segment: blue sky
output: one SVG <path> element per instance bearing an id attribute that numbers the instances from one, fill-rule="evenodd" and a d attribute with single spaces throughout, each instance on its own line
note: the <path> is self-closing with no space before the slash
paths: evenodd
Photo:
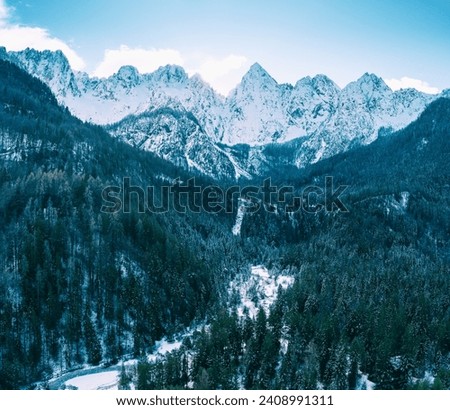
<path id="1" fill-rule="evenodd" d="M 190 74 L 198 72 L 219 91 L 225 93 L 236 84 L 252 63 L 259 62 L 277 81 L 294 83 L 303 76 L 325 73 L 342 87 L 367 72 L 372 72 L 384 78 L 394 88 L 412 86 L 433 92 L 450 87 L 450 0 L 394 0 L 312 0 L 246 1 L 183 0 L 78 0 L 0 0 L 0 44 L 10 49 L 18 49 L 30 46 L 37 48 L 63 49 L 74 67 L 99 76 L 108 76 L 124 64 L 135 64 L 141 72 L 152 71 L 162 64 L 173 63 L 183 65 Z"/>

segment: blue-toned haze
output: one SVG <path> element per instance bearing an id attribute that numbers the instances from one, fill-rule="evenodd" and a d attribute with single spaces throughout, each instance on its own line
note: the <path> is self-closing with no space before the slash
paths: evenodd
<path id="1" fill-rule="evenodd" d="M 342 86 L 370 71 L 384 78 L 392 88 L 414 87 L 426 92 L 435 93 L 450 86 L 450 2 L 443 0 L 352 1 L 344 0 L 327 1 L 323 0 L 246 1 L 114 0 L 75 1 L 71 0 L 0 0 L 0 44 L 11 50 L 20 50 L 30 46 L 39 49 L 61 49 L 67 56 L 73 68 L 98 76 L 108 76 L 117 71 L 120 66 L 129 64 L 137 67 L 140 72 L 150 72 L 164 64 L 180 64 L 191 74 L 198 73 L 221 93 L 226 94 L 241 78 L 253 62 L 259 62 L 277 81 L 294 83 L 301 77 L 323 73 Z"/>

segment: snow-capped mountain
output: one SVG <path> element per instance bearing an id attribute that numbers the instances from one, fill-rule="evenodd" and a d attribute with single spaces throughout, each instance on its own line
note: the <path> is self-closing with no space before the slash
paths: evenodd
<path id="1" fill-rule="evenodd" d="M 247 143 L 251 145 L 257 145 L 276 142 L 284 137 L 286 127 L 284 103 L 290 92 L 290 86 L 281 86 L 256 62 L 244 76 L 241 82 L 230 94 L 226 101 L 227 112 L 225 132 L 223 138 L 223 142 L 230 145 L 238 143 Z"/>
<path id="2" fill-rule="evenodd" d="M 73 114 L 84 120 L 107 126 L 111 133 L 132 144 L 154 152 L 180 165 L 197 169 L 208 174 L 235 177 L 259 174 L 276 165 L 270 148 L 274 143 L 287 147 L 278 151 L 285 156 L 275 158 L 276 162 L 301 167 L 346 150 L 353 146 L 371 143 L 381 134 L 398 130 L 413 121 L 436 96 L 425 94 L 413 89 L 393 91 L 376 75 L 367 73 L 342 89 L 324 75 L 302 78 L 295 85 L 279 84 L 258 63 L 254 64 L 236 87 L 226 98 L 217 93 L 197 75 L 189 77 L 182 67 L 168 65 L 148 74 L 141 74 L 133 66 L 125 66 L 109 78 L 93 78 L 82 72 L 74 72 L 63 53 L 28 49 L 18 52 L 8 52 L 0 47 L 0 58 L 8 59 L 49 85 L 59 102 L 67 106 Z M 448 89 L 440 95 L 450 95 Z M 245 150 L 240 144 L 249 145 Z"/>
<path id="3" fill-rule="evenodd" d="M 78 88 L 78 83 L 67 59 L 61 51 L 51 52 L 53 51 L 44 51 L 40 52 L 33 49 L 28 48 L 22 51 L 8 53 L 10 61 L 17 64 L 26 71 L 39 79 L 49 86 L 57 98 L 60 103 L 67 105 L 64 100 L 73 96 L 81 96 L 80 92 Z M 5 55 L 4 49 L 0 52 L 0 56 Z"/>
<path id="4" fill-rule="evenodd" d="M 325 120 L 314 124 L 315 128 L 311 127 L 305 138 L 301 142 L 301 147 L 297 150 L 294 163 L 298 166 L 303 166 L 331 156 L 348 149 L 353 146 L 371 143 L 381 134 L 386 134 L 401 129 L 416 119 L 429 103 L 434 100 L 436 96 L 422 93 L 414 89 L 407 89 L 394 92 L 386 85 L 382 79 L 373 74 L 366 73 L 356 81 L 349 84 L 337 93 L 334 98 L 321 106 L 321 110 L 325 110 Z"/>
<path id="5" fill-rule="evenodd" d="M 148 110 L 140 114 L 127 117 L 116 124 L 106 127 L 110 134 L 136 147 L 153 152 L 179 166 L 196 170 L 207 175 L 225 176 L 235 178 L 241 176 L 237 171 L 238 167 L 234 166 L 228 155 L 207 135 L 195 116 L 184 108 L 178 101 L 168 100 L 166 106 Z"/>
<path id="6" fill-rule="evenodd" d="M 201 80 L 199 76 L 189 77 L 182 67 L 168 65 L 160 68 L 151 74 L 139 74 L 135 68 L 130 66 L 124 66 L 114 75 L 106 79 L 89 78 L 86 73 L 77 73 L 77 77 L 81 94 L 60 98 L 61 102 L 68 106 L 71 112 L 82 119 L 103 125 L 114 123 L 119 121 L 131 114 L 138 115 L 146 111 L 150 111 L 168 106 L 172 100 L 179 102 L 187 111 L 191 112 L 199 119 L 204 130 L 210 135 L 220 135 L 223 121 L 221 117 L 223 109 L 223 98 L 216 94 L 212 88 Z"/>

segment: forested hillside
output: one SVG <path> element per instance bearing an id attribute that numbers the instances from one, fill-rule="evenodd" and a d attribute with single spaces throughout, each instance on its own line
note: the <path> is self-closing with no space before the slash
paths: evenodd
<path id="1" fill-rule="evenodd" d="M 161 184 L 158 175 L 168 179 L 185 176 L 171 165 L 148 153 L 143 153 L 113 139 L 100 128 L 82 123 L 58 105 L 48 88 L 10 63 L 0 61 L 0 193 L 0 255 L 1 265 L 0 288 L 0 388 L 10 388 L 24 386 L 33 381 L 48 378 L 56 370 L 65 370 L 87 363 L 114 362 L 122 356 L 139 356 L 163 335 L 188 325 L 194 318 L 203 318 L 207 308 L 216 300 L 216 282 L 220 277 L 224 262 L 219 256 L 234 244 L 223 241 L 222 222 L 207 215 L 138 214 L 136 206 L 131 213 L 101 213 L 102 189 L 106 186 L 119 183 L 124 176 L 130 177 L 136 185 Z"/>

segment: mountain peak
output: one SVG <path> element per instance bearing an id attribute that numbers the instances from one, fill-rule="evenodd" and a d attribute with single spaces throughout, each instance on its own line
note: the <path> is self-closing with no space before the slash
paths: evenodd
<path id="1" fill-rule="evenodd" d="M 330 92 L 335 93 L 340 90 L 339 86 L 327 76 L 323 74 L 318 74 L 311 79 L 311 82 L 316 91 L 320 94 L 326 94 Z"/>
<path id="2" fill-rule="evenodd" d="M 60 50 L 53 51 L 47 50 L 42 50 L 42 51 L 31 48 L 27 48 L 22 51 L 12 52 L 13 55 L 26 57 L 25 59 L 37 61 L 56 61 L 69 68 L 71 68 L 67 58 L 64 53 Z"/>
<path id="3" fill-rule="evenodd" d="M 277 85 L 276 80 L 258 63 L 254 63 L 247 72 L 242 79 L 243 84 L 250 82 L 251 83 L 269 83 Z"/>
<path id="4" fill-rule="evenodd" d="M 358 84 L 369 84 L 373 86 L 375 88 L 389 88 L 381 77 L 379 77 L 375 74 L 366 72 L 355 82 Z"/>
<path id="5" fill-rule="evenodd" d="M 312 79 L 313 82 L 316 83 L 324 83 L 337 86 L 336 85 L 329 77 L 323 74 L 316 74 Z"/>
<path id="6" fill-rule="evenodd" d="M 323 74 L 318 74 L 313 77 L 307 76 L 302 78 L 295 83 L 294 89 L 298 92 L 303 93 L 308 91 L 305 90 L 312 90 L 319 95 L 326 96 L 335 96 L 340 91 L 340 87 L 333 81 L 327 76 Z"/>
<path id="7" fill-rule="evenodd" d="M 367 96 L 371 96 L 375 92 L 378 94 L 389 94 L 393 92 L 387 85 L 382 78 L 372 73 L 367 73 L 367 72 L 358 79 L 348 84 L 344 89 L 345 93 L 352 93 L 363 94 Z"/>
<path id="8" fill-rule="evenodd" d="M 126 65 L 121 67 L 115 75 L 118 79 L 124 81 L 128 82 L 137 83 L 139 79 L 140 75 L 138 70 L 134 66 L 128 65 Z"/>
<path id="9" fill-rule="evenodd" d="M 54 76 L 59 75 L 70 75 L 72 72 L 69 61 L 63 52 L 59 50 L 55 51 L 45 50 L 41 51 L 30 48 L 27 48 L 22 51 L 12 51 L 8 53 L 10 58 L 18 63 L 21 68 L 24 68 L 29 71 L 37 71 L 33 73 L 36 75 L 36 72 L 46 73 L 45 76 L 49 77 L 50 80 L 54 80 Z"/>
<path id="10" fill-rule="evenodd" d="M 69 62 L 67 58 L 61 50 L 54 51 L 46 50 L 41 51 L 30 48 L 20 51 L 12 51 L 8 53 L 9 59 L 23 69 L 46 83 L 58 98 L 66 97 L 68 93 L 74 95 L 79 95 L 79 91 Z"/>
<path id="11" fill-rule="evenodd" d="M 251 65 L 247 73 L 248 74 L 262 76 L 270 76 L 268 73 L 259 63 L 255 62 L 255 63 Z"/>
<path id="12" fill-rule="evenodd" d="M 266 70 L 257 62 L 256 62 L 252 64 L 249 69 L 249 72 L 252 72 L 264 74 L 268 74 Z"/>
<path id="13" fill-rule="evenodd" d="M 158 68 L 152 75 L 157 81 L 162 81 L 168 83 L 182 83 L 188 80 L 188 76 L 183 67 L 176 65 L 166 65 Z"/>

